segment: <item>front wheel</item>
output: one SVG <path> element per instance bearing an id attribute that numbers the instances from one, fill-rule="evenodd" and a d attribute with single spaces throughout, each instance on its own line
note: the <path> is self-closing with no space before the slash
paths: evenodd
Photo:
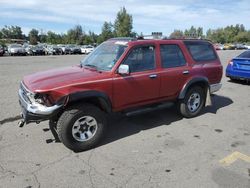
<path id="1" fill-rule="evenodd" d="M 205 94 L 204 89 L 198 86 L 197 86 L 190 88 L 183 99 L 180 101 L 178 107 L 180 112 L 183 116 L 187 118 L 191 118 L 196 116 L 199 114 L 203 107 L 205 103 Z"/>
<path id="2" fill-rule="evenodd" d="M 68 148 L 74 151 L 78 152 L 90 149 L 97 145 L 103 136 L 107 123 L 105 113 L 95 106 L 90 104 L 84 104 L 80 106 L 74 106 L 65 111 L 61 116 L 58 121 L 57 128 L 58 135 L 61 142 Z"/>

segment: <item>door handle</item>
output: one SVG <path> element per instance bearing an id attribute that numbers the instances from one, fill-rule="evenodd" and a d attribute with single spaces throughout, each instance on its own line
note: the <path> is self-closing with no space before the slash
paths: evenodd
<path id="1" fill-rule="evenodd" d="M 185 74 L 189 74 L 189 72 L 190 71 L 187 70 L 183 71 L 184 76 Z"/>
<path id="2" fill-rule="evenodd" d="M 154 79 L 152 78 L 157 78 L 157 74 L 153 74 L 148 76 L 150 77 L 148 78 Z"/>

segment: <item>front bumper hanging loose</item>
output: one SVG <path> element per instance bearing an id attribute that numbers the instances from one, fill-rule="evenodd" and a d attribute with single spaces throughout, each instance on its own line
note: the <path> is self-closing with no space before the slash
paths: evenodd
<path id="1" fill-rule="evenodd" d="M 45 120 L 47 120 L 57 112 L 62 106 L 63 105 L 58 105 L 56 104 L 52 106 L 49 106 L 49 107 L 39 103 L 32 101 L 34 102 L 29 101 L 27 95 L 27 89 L 25 88 L 24 87 L 22 83 L 20 84 L 22 85 L 19 89 L 18 96 L 19 94 L 19 103 L 21 107 L 21 113 L 22 119 L 19 123 L 19 126 L 22 127 L 25 123 L 27 124 L 31 122 L 39 122 Z"/>

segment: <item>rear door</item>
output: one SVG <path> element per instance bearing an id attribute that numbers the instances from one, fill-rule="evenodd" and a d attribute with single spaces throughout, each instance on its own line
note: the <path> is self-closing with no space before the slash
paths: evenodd
<path id="1" fill-rule="evenodd" d="M 160 44 L 160 50 L 161 64 L 162 70 L 160 75 L 161 79 L 160 93 L 160 97 L 169 98 L 176 98 L 176 97 L 182 88 L 189 76 L 190 67 L 188 65 L 185 57 L 181 48 L 178 44 Z"/>

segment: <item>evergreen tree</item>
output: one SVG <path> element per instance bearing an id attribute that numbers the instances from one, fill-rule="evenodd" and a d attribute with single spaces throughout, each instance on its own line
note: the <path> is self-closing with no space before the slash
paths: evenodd
<path id="1" fill-rule="evenodd" d="M 38 32 L 39 34 L 39 31 L 35 29 L 32 29 L 29 33 L 29 38 L 30 44 L 35 45 L 36 45 L 39 39 Z"/>
<path id="2" fill-rule="evenodd" d="M 120 37 L 130 37 L 132 35 L 133 21 L 132 15 L 128 14 L 125 8 L 126 7 L 122 7 L 120 11 L 117 14 L 116 19 L 114 25 L 114 30 L 115 36 Z"/>

